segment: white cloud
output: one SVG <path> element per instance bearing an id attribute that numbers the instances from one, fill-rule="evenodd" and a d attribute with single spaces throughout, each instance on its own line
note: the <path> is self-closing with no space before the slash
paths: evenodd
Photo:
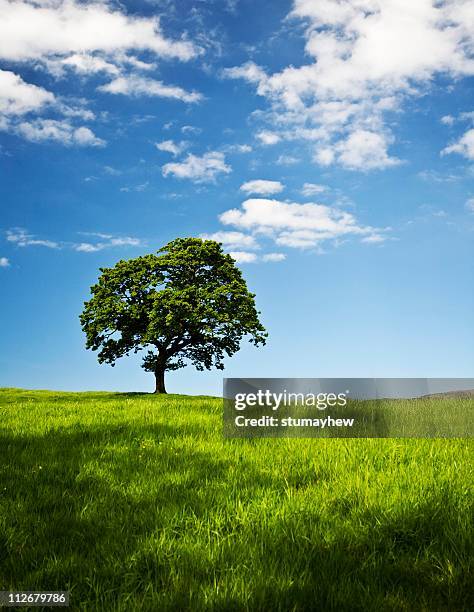
<path id="1" fill-rule="evenodd" d="M 262 180 L 264 179 L 258 180 L 252 180 L 244 183 L 240 186 L 240 190 L 248 194 L 272 195 L 273 194 L 279 193 L 284 190 L 284 186 L 280 181 Z"/>
<path id="2" fill-rule="evenodd" d="M 42 246 L 47 248 L 56 249 L 60 249 L 60 244 L 54 241 L 38 239 L 33 235 L 28 233 L 25 229 L 21 228 L 14 228 L 7 231 L 6 236 L 7 241 L 15 244 L 20 247 L 35 246 Z"/>
<path id="3" fill-rule="evenodd" d="M 52 93 L 42 88 L 35 85 L 26 83 L 22 78 L 13 72 L 0 69 L 0 115 L 21 115 L 33 111 L 37 111 L 43 108 L 45 105 L 53 103 L 55 99 Z"/>
<path id="4" fill-rule="evenodd" d="M 94 113 L 90 110 L 85 108 L 77 107 L 71 107 L 61 103 L 56 104 L 56 110 L 64 116 L 70 118 L 79 118 L 85 121 L 92 121 L 96 118 Z"/>
<path id="5" fill-rule="evenodd" d="M 233 251 L 229 253 L 234 260 L 238 263 L 253 263 L 257 261 L 257 257 L 254 253 L 243 251 Z"/>
<path id="6" fill-rule="evenodd" d="M 470 213 L 474 213 L 474 198 L 470 198 L 466 201 L 465 206 L 465 207 Z"/>
<path id="7" fill-rule="evenodd" d="M 66 57 L 54 58 L 52 59 L 48 58 L 41 60 L 48 71 L 56 77 L 63 77 L 66 70 L 70 70 L 82 76 L 88 76 L 101 73 L 112 75 L 118 75 L 120 72 L 120 67 L 115 63 L 108 61 L 102 57 L 85 53 L 75 53 Z"/>
<path id="8" fill-rule="evenodd" d="M 354 215 L 336 208 L 324 205 L 311 203 L 301 204 L 260 198 L 246 200 L 240 209 L 231 209 L 221 214 L 219 218 L 223 224 L 272 238 L 276 244 L 298 248 L 314 248 L 324 241 L 334 241 L 347 236 L 356 236 L 365 237 L 380 234 L 382 230 L 359 224 Z"/>
<path id="9" fill-rule="evenodd" d="M 160 81 L 135 75 L 120 76 L 108 83 L 99 87 L 99 91 L 115 94 L 121 94 L 136 97 L 141 95 L 152 96 L 175 99 L 190 103 L 194 103 L 202 100 L 202 95 L 196 92 L 189 92 L 180 87 L 176 86 L 167 85 Z"/>
<path id="10" fill-rule="evenodd" d="M 90 146 L 103 146 L 106 142 L 96 136 L 87 126 L 73 126 L 69 120 L 47 119 L 36 119 L 26 122 L 24 115 L 34 112 L 38 113 L 48 107 L 67 117 L 89 120 L 94 119 L 94 114 L 87 109 L 70 107 L 58 101 L 52 93 L 40 87 L 25 82 L 21 77 L 10 71 L 0 70 L 0 130 L 14 133 L 34 142 L 49 141 L 60 142 L 67 145 Z"/>
<path id="11" fill-rule="evenodd" d="M 334 161 L 336 156 L 335 155 L 334 147 L 326 146 L 322 146 L 324 147 L 316 149 L 314 156 L 314 160 L 319 164 L 323 166 L 327 166 L 331 165 Z"/>
<path id="12" fill-rule="evenodd" d="M 233 79 L 243 79 L 251 83 L 259 84 L 261 82 L 265 80 L 266 76 L 264 70 L 253 62 L 250 61 L 238 67 L 227 68 L 222 71 L 222 75 L 226 78 Z"/>
<path id="13" fill-rule="evenodd" d="M 259 246 L 255 238 L 251 235 L 235 231 L 221 231 L 210 234 L 201 234 L 200 237 L 205 240 L 213 240 L 223 244 L 224 248 L 232 250 L 243 249 L 258 249 Z"/>
<path id="14" fill-rule="evenodd" d="M 106 239 L 106 240 L 93 243 L 87 242 L 76 243 L 72 245 L 73 250 L 79 252 L 90 253 L 97 252 L 114 247 L 131 246 L 136 247 L 144 245 L 143 241 L 137 238 L 129 237 L 115 237 L 104 234 L 96 234 L 92 233 L 91 235 L 95 235 Z"/>
<path id="15" fill-rule="evenodd" d="M 98 89 L 117 94 L 158 96 L 192 103 L 200 100 L 202 96 L 195 92 L 187 92 L 183 88 L 142 77 L 140 73 L 157 67 L 153 62 L 148 61 L 150 56 L 154 57 L 187 61 L 201 53 L 201 49 L 185 39 L 172 40 L 165 37 L 162 31 L 159 18 L 133 16 L 107 0 L 93 0 L 89 2 L 74 0 L 0 0 L 0 59 L 20 70 L 23 65 L 28 69 L 39 67 L 48 71 L 56 78 L 68 76 L 71 71 L 85 78 L 102 74 L 115 78 Z M 67 144 L 100 146 L 104 142 L 93 135 L 89 127 L 81 126 L 54 126 L 46 121 L 61 122 L 63 117 L 80 119 L 87 121 L 95 119 L 90 110 L 69 107 L 51 92 L 26 81 L 19 75 L 7 70 L 0 70 L 0 128 L 37 141 L 53 140 Z M 41 114 L 45 109 L 53 111 L 61 117 L 42 119 L 44 123 L 40 125 L 29 122 L 19 126 L 17 116 L 29 113 Z M 146 54 L 145 62 L 136 54 Z"/>
<path id="16" fill-rule="evenodd" d="M 255 253 L 244 251 L 233 251 L 229 253 L 237 263 L 255 263 L 261 261 L 266 263 L 273 262 L 278 262 L 282 261 L 286 259 L 285 255 L 281 253 L 270 253 L 263 255 L 260 259 Z"/>
<path id="17" fill-rule="evenodd" d="M 7 241 L 21 247 L 40 246 L 56 250 L 68 248 L 78 252 L 97 252 L 105 249 L 117 247 L 131 246 L 136 247 L 145 245 L 141 239 L 127 236 L 123 237 L 97 232 L 82 232 L 82 234 L 95 238 L 97 240 L 85 242 L 78 242 L 56 241 L 40 239 L 23 228 L 12 228 L 6 232 L 6 237 Z"/>
<path id="18" fill-rule="evenodd" d="M 179 155 L 184 149 L 187 144 L 183 142 L 179 143 L 176 143 L 172 140 L 166 140 L 155 144 L 156 148 L 161 151 L 170 153 L 174 156 Z"/>
<path id="19" fill-rule="evenodd" d="M 474 128 L 471 128 L 456 142 L 446 147 L 440 154 L 444 155 L 452 153 L 456 153 L 465 157 L 470 160 L 474 160 Z"/>
<path id="20" fill-rule="evenodd" d="M 282 261 L 286 259 L 286 255 L 282 253 L 269 253 L 265 255 L 263 255 L 262 260 L 265 262 L 277 262 Z"/>
<path id="21" fill-rule="evenodd" d="M 111 166 L 107 165 L 103 167 L 103 169 L 106 174 L 110 176 L 120 176 L 122 173 L 122 171 L 115 168 Z"/>
<path id="22" fill-rule="evenodd" d="M 433 170 L 426 170 L 419 172 L 417 176 L 424 180 L 429 181 L 440 183 L 453 183 L 460 180 L 464 177 L 459 174 L 447 173 L 449 174 L 443 174 Z"/>
<path id="23" fill-rule="evenodd" d="M 59 0 L 44 2 L 0 0 L 0 58 L 11 61 L 27 61 L 38 60 L 49 57 L 99 52 L 109 54 L 131 50 L 148 51 L 165 58 L 175 58 L 186 61 L 197 55 L 199 51 L 192 43 L 182 40 L 175 41 L 165 38 L 161 30 L 159 17 L 140 17 L 128 15 L 105 2 L 93 2 L 83 3 L 72 0 Z"/>
<path id="24" fill-rule="evenodd" d="M 95 135 L 89 128 L 85 127 L 80 127 L 78 128 L 74 128 L 72 134 L 72 139 L 73 143 L 83 146 L 105 146 L 105 141 L 95 136 Z"/>
<path id="25" fill-rule="evenodd" d="M 362 171 L 385 168 L 399 164 L 401 162 L 397 158 L 391 157 L 387 154 L 388 140 L 383 134 L 365 130 L 355 130 L 344 140 L 340 141 L 331 147 L 327 147 L 316 151 L 315 158 L 318 163 L 324 166 L 330 165 L 336 161 L 346 168 L 353 170 L 362 170 Z"/>
<path id="26" fill-rule="evenodd" d="M 473 11 L 468 0 L 456 0 L 440 3 L 424 0 L 414 3 L 403 0 L 343 0 L 337 3 L 326 0 L 316 3 L 306 0 L 294 0 L 293 16 L 305 19 L 309 24 L 307 35 L 307 52 L 319 61 L 314 76 L 320 88 L 345 93 L 350 89 L 369 89 L 371 93 L 374 87 L 395 90 L 409 88 L 409 80 L 427 81 L 436 72 L 448 72 L 452 75 L 471 74 L 473 67 L 466 42 L 472 39 Z M 328 29 L 321 32 L 321 26 Z"/>
<path id="27" fill-rule="evenodd" d="M 185 125 L 181 127 L 181 132 L 184 134 L 188 134 L 199 135 L 202 131 L 202 129 L 198 127 L 190 125 Z"/>
<path id="28" fill-rule="evenodd" d="M 244 79 L 255 86 L 257 94 L 268 99 L 270 109 L 257 115 L 271 124 L 273 134 L 285 140 L 304 139 L 318 143 L 314 160 L 324 165 L 337 163 L 353 170 L 367 170 L 392 166 L 399 162 L 388 152 L 393 139 L 385 123 L 387 114 L 401 110 L 405 98 L 426 92 L 438 74 L 453 79 L 474 74 L 474 62 L 472 58 L 474 23 L 474 11 L 469 0 L 450 0 L 446 2 L 393 0 L 294 0 L 291 17 L 305 20 L 306 53 L 312 60 L 298 67 L 291 65 L 273 74 L 267 74 L 262 67 L 250 62 L 224 71 L 224 76 Z"/>
<path id="29" fill-rule="evenodd" d="M 300 159 L 290 155 L 287 155 L 281 154 L 275 162 L 279 165 L 288 166 L 297 164 L 301 161 Z"/>
<path id="30" fill-rule="evenodd" d="M 283 253 L 267 253 L 260 256 L 250 251 L 260 249 L 260 245 L 252 234 L 235 231 L 219 231 L 212 234 L 200 234 L 201 239 L 213 240 L 222 243 L 225 251 L 229 252 L 230 255 L 240 263 L 254 263 L 258 261 L 265 262 L 280 262 L 287 258 Z"/>
<path id="31" fill-rule="evenodd" d="M 292 230 L 290 231 L 282 231 L 275 239 L 276 244 L 293 248 L 304 249 L 314 248 L 318 246 L 322 239 L 316 231 L 306 230 Z"/>
<path id="32" fill-rule="evenodd" d="M 376 233 L 373 234 L 365 237 L 361 239 L 361 242 L 371 244 L 384 243 L 387 239 L 387 237 Z"/>
<path id="33" fill-rule="evenodd" d="M 455 121 L 455 117 L 454 117 L 451 115 L 446 115 L 441 117 L 440 121 L 443 125 L 447 125 L 449 126 L 453 125 Z"/>
<path id="34" fill-rule="evenodd" d="M 141 192 L 145 191 L 148 187 L 149 185 L 149 181 L 145 181 L 147 182 L 143 183 L 133 186 L 124 186 L 120 188 L 121 193 L 122 192 Z"/>
<path id="35" fill-rule="evenodd" d="M 78 243 L 73 247 L 75 251 L 82 252 L 96 252 L 102 250 L 98 245 L 96 245 L 89 243 Z"/>
<path id="36" fill-rule="evenodd" d="M 306 197 L 310 197 L 324 192 L 328 190 L 328 186 L 312 183 L 305 182 L 301 190 L 302 195 Z"/>
<path id="37" fill-rule="evenodd" d="M 223 153 L 215 151 L 206 153 L 200 157 L 190 154 L 181 162 L 172 162 L 164 165 L 162 169 L 163 176 L 167 176 L 172 175 L 179 179 L 188 179 L 197 183 L 210 182 L 214 182 L 218 174 L 227 174 L 232 171 L 231 167 L 225 163 L 225 157 Z"/>
<path id="38" fill-rule="evenodd" d="M 105 146 L 105 141 L 99 138 L 87 127 L 81 127 L 77 128 L 65 120 L 37 119 L 30 122 L 20 122 L 15 127 L 15 132 L 27 139 L 34 142 L 55 141 L 67 145 L 90 146 Z"/>
<path id="39" fill-rule="evenodd" d="M 277 133 L 267 130 L 263 130 L 256 134 L 256 138 L 264 145 L 268 146 L 277 144 L 282 139 Z"/>
<path id="40" fill-rule="evenodd" d="M 242 153 L 244 154 L 252 152 L 253 149 L 252 146 L 245 144 L 232 144 L 230 145 L 226 145 L 224 148 L 225 151 L 231 153 Z"/>
<path id="41" fill-rule="evenodd" d="M 0 267 L 8 267 L 10 266 L 10 262 L 8 258 L 6 257 L 0 257 Z"/>

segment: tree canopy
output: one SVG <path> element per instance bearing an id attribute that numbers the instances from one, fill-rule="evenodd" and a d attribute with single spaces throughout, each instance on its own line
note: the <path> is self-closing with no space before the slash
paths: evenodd
<path id="1" fill-rule="evenodd" d="M 156 253 L 118 262 L 113 268 L 101 268 L 98 283 L 91 287 L 92 298 L 85 303 L 80 319 L 82 328 L 86 335 L 86 348 L 98 351 L 98 362 L 113 365 L 118 358 L 145 350 L 142 367 L 156 376 L 155 393 L 165 393 L 164 374 L 166 370 L 175 370 L 191 363 L 199 370 L 215 368 L 223 369 L 223 359 L 239 350 L 242 339 L 247 335 L 254 345 L 265 344 L 267 334 L 259 319 L 255 304 L 255 295 L 250 293 L 241 272 L 230 255 L 224 254 L 221 243 L 195 238 L 178 238 L 167 244 Z"/>

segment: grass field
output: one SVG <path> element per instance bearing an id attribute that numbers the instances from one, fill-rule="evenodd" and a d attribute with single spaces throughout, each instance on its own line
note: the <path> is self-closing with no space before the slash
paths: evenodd
<path id="1" fill-rule="evenodd" d="M 361 439 L 284 439 L 222 440 L 221 400 L 203 397 L 100 393 L 62 393 L 0 389 L 0 589 L 71 590 L 71 608 L 81 610 L 159 611 L 202 610 L 339 610 L 472 611 L 474 575 L 473 440 Z"/>
<path id="2" fill-rule="evenodd" d="M 267 406 L 246 407 L 244 412 L 236 409 L 232 398 L 226 399 L 224 408 L 225 420 L 224 429 L 226 436 L 231 438 L 254 437 L 278 437 L 359 438 L 409 438 L 461 438 L 474 437 L 474 395 L 447 396 L 442 394 L 438 397 L 427 396 L 414 399 L 349 400 L 348 404 L 341 407 L 327 407 L 324 411 L 293 402 L 281 404 L 275 412 Z M 353 425 L 349 427 L 315 427 L 301 423 L 295 427 L 277 425 L 269 427 L 236 426 L 236 417 L 254 419 L 270 415 L 276 417 L 280 423 L 286 418 L 315 420 L 319 422 L 330 415 L 332 419 L 352 417 Z"/>

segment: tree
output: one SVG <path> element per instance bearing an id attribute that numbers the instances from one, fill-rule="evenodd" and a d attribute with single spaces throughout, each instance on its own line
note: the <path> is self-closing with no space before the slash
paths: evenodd
<path id="1" fill-rule="evenodd" d="M 86 348 L 98 351 L 98 361 L 114 366 L 116 359 L 146 349 L 142 367 L 155 375 L 155 393 L 166 393 L 164 379 L 165 371 L 178 369 L 190 362 L 199 370 L 215 368 L 223 369 L 223 358 L 239 351 L 241 339 L 246 335 L 254 345 L 265 344 L 267 334 L 259 319 L 254 300 L 255 295 L 249 292 L 245 281 L 231 256 L 223 253 L 221 244 L 212 240 L 203 240 L 196 238 L 178 238 L 164 246 L 157 253 L 120 261 L 112 268 L 101 268 L 98 283 L 91 287 L 92 298 L 84 304 L 84 309 L 80 317 L 82 328 L 86 335 Z"/>

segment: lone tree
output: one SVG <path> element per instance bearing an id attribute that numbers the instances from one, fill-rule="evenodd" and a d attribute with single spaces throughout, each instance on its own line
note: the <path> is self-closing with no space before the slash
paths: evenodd
<path id="1" fill-rule="evenodd" d="M 98 283 L 91 288 L 92 297 L 84 306 L 80 321 L 87 338 L 86 348 L 98 351 L 98 362 L 113 365 L 118 358 L 147 349 L 142 366 L 147 371 L 154 373 L 156 382 L 155 393 L 165 393 L 164 371 L 180 369 L 189 361 L 199 370 L 215 368 L 223 369 L 223 359 L 239 350 L 242 338 L 248 335 L 252 344 L 265 344 L 267 334 L 258 317 L 253 294 L 249 292 L 245 281 L 231 256 L 223 253 L 220 242 L 195 238 L 178 238 L 164 246 L 158 252 L 126 261 L 121 260 L 112 268 L 102 268 Z"/>

